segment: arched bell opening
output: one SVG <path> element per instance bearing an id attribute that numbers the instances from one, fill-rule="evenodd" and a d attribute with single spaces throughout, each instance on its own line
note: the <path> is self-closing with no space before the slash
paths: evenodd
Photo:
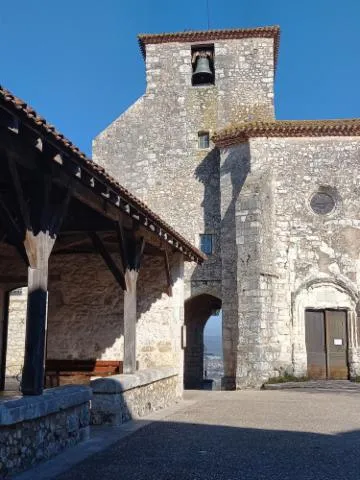
<path id="1" fill-rule="evenodd" d="M 208 294 L 202 294 L 191 298 L 185 302 L 186 345 L 184 363 L 184 389 L 202 389 L 204 386 L 204 328 L 208 320 L 213 314 L 221 309 L 221 299 Z"/>

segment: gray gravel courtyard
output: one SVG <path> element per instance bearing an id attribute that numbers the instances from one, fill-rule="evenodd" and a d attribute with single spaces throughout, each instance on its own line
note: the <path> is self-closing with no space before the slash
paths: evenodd
<path id="1" fill-rule="evenodd" d="M 323 391 L 298 389 L 290 391 L 186 392 L 186 399 L 196 401 L 161 421 L 152 423 L 101 452 L 89 458 L 56 478 L 60 480 L 86 480 L 141 479 L 145 480 L 196 479 L 236 480 L 279 479 L 360 479 L 360 391 Z"/>

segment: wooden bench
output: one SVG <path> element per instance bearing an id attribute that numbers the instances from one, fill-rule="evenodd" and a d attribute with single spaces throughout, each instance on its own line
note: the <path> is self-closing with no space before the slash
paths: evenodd
<path id="1" fill-rule="evenodd" d="M 90 384 L 90 377 L 97 376 L 104 377 L 121 373 L 123 372 L 123 361 L 104 360 L 84 359 L 85 360 L 75 359 L 70 360 L 54 359 L 46 359 L 45 376 L 45 383 L 46 387 L 54 387 L 69 384 Z"/>

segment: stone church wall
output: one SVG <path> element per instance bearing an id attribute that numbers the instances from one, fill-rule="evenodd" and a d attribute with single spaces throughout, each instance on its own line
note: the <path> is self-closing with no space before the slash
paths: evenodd
<path id="1" fill-rule="evenodd" d="M 278 340 L 273 333 L 275 327 L 274 323 L 272 286 L 275 274 L 272 267 L 273 215 L 272 183 L 268 163 L 253 160 L 250 153 L 249 145 L 245 143 L 238 146 L 222 150 L 221 161 L 222 243 L 222 250 L 223 324 L 225 367 L 225 375 L 230 387 L 249 385 L 257 385 L 273 367 L 273 361 L 279 350 Z"/>
<path id="2" fill-rule="evenodd" d="M 253 119 L 272 119 L 274 115 L 273 102 L 273 39 L 249 38 L 214 42 L 215 56 L 215 86 L 192 86 L 191 43 L 166 43 L 147 46 L 146 65 L 147 88 L 145 94 L 126 112 L 117 119 L 93 141 L 93 159 L 103 166 L 133 192 L 195 245 L 199 245 L 199 233 L 214 234 L 214 252 L 200 269 L 189 264 L 185 268 L 186 296 L 210 292 L 221 298 L 219 155 L 217 149 L 198 149 L 198 131 L 209 131 L 210 135 L 230 122 Z"/>
<path id="3" fill-rule="evenodd" d="M 49 287 L 48 354 L 48 358 L 94 358 L 108 360 L 123 360 L 123 293 L 100 257 L 89 255 L 54 256 L 49 267 L 60 274 L 60 279 L 52 282 Z M 138 298 L 137 357 L 140 369 L 149 367 L 166 365 L 177 366 L 182 362 L 182 352 L 180 344 L 181 327 L 183 323 L 182 304 L 183 294 L 182 271 L 182 261 L 177 254 L 171 257 L 174 280 L 173 296 L 169 297 L 166 292 L 166 281 L 164 260 L 160 257 L 145 257 L 140 271 L 137 290 Z"/>
<path id="4" fill-rule="evenodd" d="M 222 150 L 221 168 L 223 172 L 221 179 L 223 240 L 229 247 L 223 254 L 223 292 L 233 299 L 222 312 L 239 332 L 237 358 L 232 359 L 238 385 L 261 383 L 270 376 L 281 374 L 286 370 L 298 374 L 306 374 L 306 353 L 304 329 L 304 308 L 344 308 L 348 310 L 350 374 L 359 374 L 358 322 L 356 313 L 360 279 L 359 269 L 360 227 L 358 216 L 360 209 L 358 157 L 360 150 L 359 138 L 321 138 L 251 139 L 249 143 Z M 326 215 L 320 215 L 313 212 L 310 206 L 311 195 L 320 190 L 329 192 L 334 198 L 336 205 L 333 211 Z M 236 256 L 236 293 L 234 287 L 235 269 L 230 260 Z"/>

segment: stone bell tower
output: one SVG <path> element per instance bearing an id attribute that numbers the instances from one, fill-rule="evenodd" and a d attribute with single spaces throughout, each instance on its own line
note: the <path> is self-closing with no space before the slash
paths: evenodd
<path id="1" fill-rule="evenodd" d="M 279 37 L 279 27 L 257 28 L 139 35 L 139 42 L 146 68 L 146 92 L 132 106 L 95 138 L 93 145 L 93 159 L 103 166 L 126 187 L 156 211 L 185 237 L 209 255 L 203 267 L 188 266 L 185 275 L 185 295 L 188 307 L 193 297 L 203 295 L 202 318 L 208 318 L 215 306 L 233 300 L 227 297 L 227 282 L 235 280 L 226 277 L 226 266 L 221 264 L 221 248 L 226 248 L 227 237 L 220 238 L 221 213 L 220 208 L 220 164 L 218 151 L 210 141 L 214 132 L 233 122 L 274 119 L 274 75 Z M 192 312 L 191 318 L 185 318 L 188 334 L 188 346 L 185 353 L 185 380 L 201 376 L 202 336 L 204 322 L 197 319 L 193 309 L 184 309 Z M 233 339 L 237 320 L 223 316 L 223 331 L 225 375 L 231 379 L 236 372 L 236 346 Z"/>

